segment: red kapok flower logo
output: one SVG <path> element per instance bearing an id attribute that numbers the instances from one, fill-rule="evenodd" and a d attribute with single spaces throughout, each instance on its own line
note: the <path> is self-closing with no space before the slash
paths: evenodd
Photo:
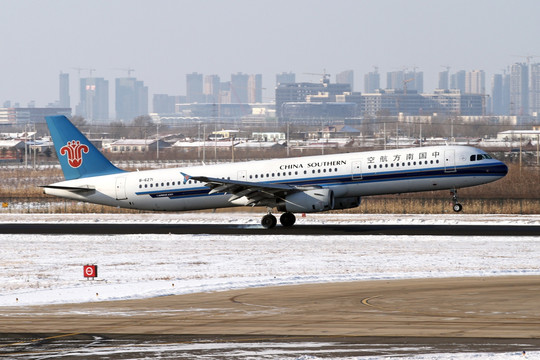
<path id="1" fill-rule="evenodd" d="M 88 146 L 79 142 L 81 141 L 71 140 L 73 141 L 68 141 L 68 143 L 60 149 L 60 155 L 67 155 L 69 165 L 73 168 L 77 168 L 81 166 L 83 161 L 82 153 L 84 152 L 85 154 L 89 152 Z"/>

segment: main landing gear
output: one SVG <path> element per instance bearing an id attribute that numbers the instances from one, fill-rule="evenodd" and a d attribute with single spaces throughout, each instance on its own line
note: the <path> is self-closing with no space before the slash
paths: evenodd
<path id="1" fill-rule="evenodd" d="M 296 218 L 294 214 L 290 212 L 285 212 L 287 213 L 283 213 L 280 217 L 280 223 L 285 227 L 289 227 L 295 224 Z M 261 224 L 264 228 L 269 229 L 275 227 L 277 223 L 277 220 L 275 216 L 270 213 L 262 217 Z"/>
<path id="2" fill-rule="evenodd" d="M 461 212 L 463 208 L 462 204 L 460 203 L 459 203 L 457 195 L 457 189 L 452 189 L 451 192 L 452 195 L 453 209 L 456 212 Z"/>

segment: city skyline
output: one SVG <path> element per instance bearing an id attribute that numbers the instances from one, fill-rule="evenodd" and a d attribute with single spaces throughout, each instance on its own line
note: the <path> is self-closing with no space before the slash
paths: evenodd
<path id="1" fill-rule="evenodd" d="M 78 88 L 78 68 L 94 69 L 93 76 L 111 80 L 125 75 L 125 68 L 134 69 L 133 76 L 144 81 L 151 94 L 186 94 L 184 75 L 193 72 L 224 75 L 237 73 L 262 74 L 264 87 L 263 102 L 272 97 L 276 73 L 295 72 L 297 82 L 318 82 L 318 76 L 304 74 L 327 72 L 334 75 L 346 70 L 354 70 L 355 90 L 362 91 L 363 77 L 377 65 L 382 73 L 416 67 L 424 73 L 424 92 L 437 88 L 438 72 L 450 65 L 450 71 L 484 69 L 486 80 L 514 63 L 526 61 L 526 56 L 540 55 L 540 45 L 531 41 L 540 29 L 535 17 L 539 6 L 536 1 L 528 0 L 513 3 L 506 1 L 456 1 L 449 3 L 422 1 L 406 2 L 385 0 L 377 2 L 338 1 L 330 5 L 323 1 L 241 1 L 221 2 L 216 0 L 205 2 L 164 0 L 156 2 L 118 0 L 113 3 L 102 1 L 73 3 L 69 1 L 9 0 L 3 3 L 0 18 L 0 27 L 6 35 L 2 40 L 3 48 L 7 49 L 0 61 L 0 74 L 3 85 L 0 89 L 0 99 L 26 104 L 33 100 L 39 107 L 58 100 L 58 73 L 70 73 L 70 89 Z M 71 107 L 79 102 L 78 96 L 72 92 Z M 81 77 L 88 77 L 88 70 L 81 70 Z"/>

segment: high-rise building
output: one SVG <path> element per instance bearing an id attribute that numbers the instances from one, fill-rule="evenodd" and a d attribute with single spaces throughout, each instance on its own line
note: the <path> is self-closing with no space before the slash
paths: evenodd
<path id="1" fill-rule="evenodd" d="M 404 79 L 406 82 L 407 90 L 415 90 L 419 93 L 423 93 L 423 72 L 419 72 L 413 71 L 415 72 L 411 72 L 405 73 L 405 77 Z"/>
<path id="2" fill-rule="evenodd" d="M 59 101 L 58 106 L 62 108 L 69 108 L 71 107 L 70 103 L 69 86 L 69 74 L 67 73 L 63 73 L 61 72 L 59 76 Z"/>
<path id="3" fill-rule="evenodd" d="M 248 103 L 262 103 L 262 75 L 260 74 L 255 74 L 253 75 L 249 75 L 248 82 Z"/>
<path id="4" fill-rule="evenodd" d="M 103 78 L 96 78 L 93 77 L 89 78 L 80 78 L 80 102 L 76 109 L 76 114 L 83 117 L 88 121 L 101 120 L 109 120 L 109 88 L 108 81 Z"/>
<path id="5" fill-rule="evenodd" d="M 349 84 L 351 88 L 351 92 L 354 91 L 354 71 L 352 70 L 346 70 L 336 75 L 336 83 L 341 84 Z"/>
<path id="6" fill-rule="evenodd" d="M 276 87 L 280 85 L 281 84 L 291 84 L 296 82 L 295 75 L 295 74 L 291 72 L 287 73 L 283 72 L 284 73 L 278 74 L 276 76 Z"/>
<path id="7" fill-rule="evenodd" d="M 491 99 L 492 105 L 491 110 L 494 115 L 504 115 L 503 92 L 503 75 L 499 74 L 495 74 L 492 76 L 491 91 Z"/>
<path id="8" fill-rule="evenodd" d="M 220 87 L 221 89 L 220 77 L 217 75 L 208 75 L 204 77 L 204 94 L 206 98 L 206 103 L 219 103 L 220 99 Z"/>
<path id="9" fill-rule="evenodd" d="M 537 114 L 537 116 L 540 115 L 540 63 L 530 64 L 530 109 L 529 113 L 532 115 Z"/>
<path id="10" fill-rule="evenodd" d="M 405 75 L 403 71 L 394 71 L 392 72 L 387 72 L 387 84 L 386 89 L 390 89 L 403 90 L 404 77 Z"/>
<path id="11" fill-rule="evenodd" d="M 517 63 L 511 66 L 510 75 L 510 115 L 524 115 L 529 113 L 529 82 L 528 65 L 524 63 Z"/>
<path id="12" fill-rule="evenodd" d="M 465 84 L 465 93 L 476 94 L 485 94 L 485 74 L 483 70 L 474 70 L 466 73 Z"/>
<path id="13" fill-rule="evenodd" d="M 423 72 L 415 72 L 396 71 L 392 72 L 387 72 L 387 89 L 404 90 L 406 86 L 406 90 L 415 90 L 419 93 L 423 92 Z"/>
<path id="14" fill-rule="evenodd" d="M 248 85 L 249 75 L 245 74 L 239 72 L 239 73 L 231 75 L 231 80 L 230 89 L 231 93 L 232 103 L 248 103 Z"/>
<path id="15" fill-rule="evenodd" d="M 465 93 L 465 84 L 466 74 L 465 70 L 461 70 L 450 76 L 450 89 L 457 89 L 461 91 L 463 93 Z"/>
<path id="16" fill-rule="evenodd" d="M 503 84 L 502 95 L 503 111 L 502 115 L 509 115 L 510 113 L 510 75 L 505 73 L 502 77 Z"/>
<path id="17" fill-rule="evenodd" d="M 367 93 L 375 93 L 376 90 L 380 89 L 380 75 L 378 72 L 378 68 L 375 68 L 375 70 L 364 75 L 364 92 Z"/>
<path id="18" fill-rule="evenodd" d="M 345 92 L 351 92 L 350 85 L 348 84 L 330 84 L 327 80 L 320 83 L 305 83 L 283 84 L 279 85 L 276 89 L 275 95 L 276 103 L 276 114 L 279 118 L 283 118 L 283 104 L 293 102 L 306 102 L 307 96 L 310 95 L 316 95 L 320 93 L 327 93 L 329 97 L 342 94 Z"/>
<path id="19" fill-rule="evenodd" d="M 445 71 L 439 72 L 438 85 L 438 89 L 446 90 L 449 89 L 449 71 L 447 70 Z"/>
<path id="20" fill-rule="evenodd" d="M 139 116 L 148 114 L 148 87 L 144 85 L 144 81 L 137 81 L 137 79 L 132 77 L 127 77 L 125 78 L 117 78 L 115 83 L 116 85 L 115 93 L 116 97 L 115 107 L 116 113 L 116 119 L 126 121 L 130 121 Z"/>
<path id="21" fill-rule="evenodd" d="M 203 75 L 195 72 L 190 74 L 186 74 L 186 95 L 188 103 L 200 103 L 204 102 L 203 85 Z"/>

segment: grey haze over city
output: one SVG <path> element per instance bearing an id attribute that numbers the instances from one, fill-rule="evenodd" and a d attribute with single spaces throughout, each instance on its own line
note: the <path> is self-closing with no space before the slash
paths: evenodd
<path id="1" fill-rule="evenodd" d="M 115 78 L 126 76 L 126 69 L 134 69 L 133 75 L 148 86 L 150 100 L 153 94 L 181 95 L 186 93 L 186 73 L 218 74 L 225 81 L 234 73 L 263 74 L 263 101 L 273 101 L 276 73 L 295 72 L 297 81 L 319 82 L 318 76 L 304 74 L 328 72 L 333 75 L 345 70 L 354 70 L 354 91 L 363 91 L 363 75 L 378 66 L 383 85 L 386 72 L 415 68 L 424 73 L 424 91 L 431 91 L 437 87 L 437 75 L 449 65 L 451 73 L 461 70 L 485 70 L 486 88 L 490 87 L 491 75 L 502 72 L 515 62 L 527 62 L 526 56 L 540 56 L 540 43 L 536 40 L 540 32 L 540 3 L 536 0 L 504 1 L 500 0 L 408 1 L 387 0 L 371 1 L 343 0 L 334 1 L 278 0 L 189 1 L 173 0 L 143 1 L 139 0 L 93 1 L 51 0 L 5 0 L 0 4 L 1 54 L 0 59 L 0 104 L 7 100 L 25 105 L 33 100 L 38 107 L 58 100 L 58 76 L 60 72 L 69 73 L 72 108 L 79 102 L 77 68 L 94 69 L 92 76 L 108 79 L 113 84 Z M 80 70 L 80 77 L 89 77 L 89 70 Z M 540 62 L 540 58 L 528 58 L 533 62 Z"/>

